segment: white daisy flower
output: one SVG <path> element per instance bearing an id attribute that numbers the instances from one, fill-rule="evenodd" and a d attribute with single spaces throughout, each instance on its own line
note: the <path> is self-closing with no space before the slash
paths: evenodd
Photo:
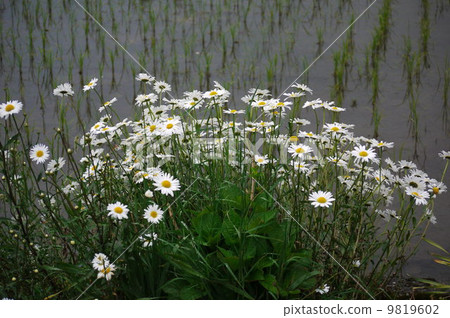
<path id="1" fill-rule="evenodd" d="M 355 267 L 360 267 L 361 263 L 360 260 L 353 260 L 352 265 Z"/>
<path id="2" fill-rule="evenodd" d="M 292 92 L 290 93 L 285 93 L 282 95 L 286 96 L 286 99 L 291 98 L 299 98 L 306 95 L 304 94 L 306 93 L 300 92 Z"/>
<path id="3" fill-rule="evenodd" d="M 107 101 L 103 104 L 104 105 L 100 107 L 98 111 L 101 112 L 106 109 L 106 108 L 110 106 L 115 102 L 117 101 L 117 98 L 113 97 L 115 98 L 110 99 L 112 100 Z"/>
<path id="4" fill-rule="evenodd" d="M 97 84 L 98 79 L 97 78 L 93 78 L 88 84 L 84 85 L 83 90 L 84 91 L 86 91 L 94 89 L 94 88 Z"/>
<path id="5" fill-rule="evenodd" d="M 102 268 L 105 263 L 109 263 L 109 259 L 108 258 L 105 254 L 101 253 L 96 253 L 92 261 L 91 262 L 94 269 L 99 270 Z"/>
<path id="6" fill-rule="evenodd" d="M 43 144 L 38 144 L 34 146 L 33 146 L 30 151 L 30 158 L 38 164 L 43 163 L 50 157 L 49 150 L 47 146 Z"/>
<path id="7" fill-rule="evenodd" d="M 129 210 L 126 205 L 123 204 L 118 201 L 116 203 L 110 204 L 107 207 L 108 212 L 109 210 L 108 216 L 111 216 L 112 218 L 119 219 L 126 219 L 128 218 L 127 213 L 128 215 Z"/>
<path id="8" fill-rule="evenodd" d="M 171 85 L 168 84 L 168 83 L 161 81 L 156 81 L 154 84 L 153 89 L 154 89 L 156 93 L 161 94 L 165 92 L 171 91 Z"/>
<path id="9" fill-rule="evenodd" d="M 157 204 L 152 204 L 154 205 L 149 205 L 144 211 L 144 218 L 150 223 L 156 224 L 160 222 L 162 220 L 164 212 L 165 211 L 161 210 Z"/>
<path id="10" fill-rule="evenodd" d="M 400 219 L 399 215 L 398 217 L 395 210 L 387 209 L 383 210 L 377 209 L 375 212 L 382 216 L 385 221 L 388 222 L 390 221 L 392 217 L 397 218 L 395 219 Z"/>
<path id="11" fill-rule="evenodd" d="M 318 139 L 319 137 L 319 136 L 311 132 L 299 131 L 299 132 L 298 136 L 301 137 L 314 139 Z"/>
<path id="12" fill-rule="evenodd" d="M 256 163 L 259 166 L 267 164 L 269 162 L 268 157 L 268 155 L 261 156 L 257 155 L 256 154 L 254 158 Z"/>
<path id="13" fill-rule="evenodd" d="M 437 223 L 437 218 L 433 215 L 431 215 L 430 218 L 430 223 L 434 224 L 433 225 Z"/>
<path id="14" fill-rule="evenodd" d="M 149 84 L 155 80 L 155 77 L 152 76 L 146 73 L 139 73 L 136 77 L 135 79 L 138 81 L 148 84 Z"/>
<path id="15" fill-rule="evenodd" d="M 338 107 L 333 105 L 325 104 L 324 107 L 325 109 L 335 112 L 342 112 L 346 110 L 345 108 Z"/>
<path id="16" fill-rule="evenodd" d="M 156 188 L 156 190 L 161 191 L 161 193 L 165 195 L 169 195 L 173 196 L 174 195 L 173 191 L 177 191 L 180 189 L 180 185 L 179 181 L 171 176 L 170 174 L 166 173 L 162 173 L 160 174 L 154 178 L 154 182 L 153 184 Z"/>
<path id="17" fill-rule="evenodd" d="M 450 151 L 441 151 L 438 155 L 445 160 L 450 160 Z"/>
<path id="18" fill-rule="evenodd" d="M 203 94 L 202 97 L 206 99 L 208 99 L 218 97 L 223 95 L 227 92 L 225 90 L 219 89 L 214 89 L 209 91 L 208 91 Z"/>
<path id="19" fill-rule="evenodd" d="M 178 135 L 182 134 L 183 130 L 181 123 L 179 120 L 168 120 L 165 122 L 161 123 L 159 127 L 161 135 L 168 136 L 174 135 L 174 134 Z"/>
<path id="20" fill-rule="evenodd" d="M 398 168 L 401 169 L 407 170 L 411 169 L 415 169 L 417 168 L 416 164 L 410 161 L 402 160 L 401 159 L 398 163 Z"/>
<path id="21" fill-rule="evenodd" d="M 224 113 L 229 114 L 235 115 L 238 114 L 243 114 L 246 112 L 243 110 L 230 109 L 228 110 L 224 110 Z"/>
<path id="22" fill-rule="evenodd" d="M 406 187 L 410 187 L 421 190 L 425 190 L 426 186 L 426 185 L 425 181 L 421 178 L 416 176 L 409 175 L 407 176 L 406 176 L 402 179 L 400 181 L 402 185 L 406 188 Z"/>
<path id="23" fill-rule="evenodd" d="M 315 290 L 317 293 L 324 294 L 328 293 L 330 289 L 330 288 L 331 287 L 326 284 L 325 283 L 322 287 L 318 288 Z"/>
<path id="24" fill-rule="evenodd" d="M 148 247 L 153 246 L 153 242 L 157 240 L 158 236 L 157 233 L 150 233 L 148 234 L 144 234 L 144 235 L 139 237 L 139 238 L 143 244 L 143 247 Z"/>
<path id="25" fill-rule="evenodd" d="M 309 200 L 314 207 L 325 207 L 327 208 L 332 205 L 332 201 L 334 201 L 335 200 L 330 192 L 317 191 L 310 194 L 309 199 Z"/>
<path id="26" fill-rule="evenodd" d="M 313 93 L 312 89 L 307 86 L 308 85 L 302 84 L 294 83 L 296 84 L 292 85 L 293 88 L 297 88 L 303 91 L 307 92 L 311 94 Z"/>
<path id="27" fill-rule="evenodd" d="M 364 146 L 357 146 L 351 153 L 355 158 L 356 163 L 363 162 L 371 162 L 376 161 L 376 155 L 375 151 L 371 148 L 368 148 L 368 149 Z"/>
<path id="28" fill-rule="evenodd" d="M 105 278 L 106 280 L 110 280 L 114 274 L 115 269 L 116 269 L 114 264 L 105 263 L 99 270 L 97 277 L 98 278 Z"/>
<path id="29" fill-rule="evenodd" d="M 11 115 L 19 113 L 22 109 L 23 108 L 23 104 L 20 102 L 16 100 L 11 100 L 13 101 L 9 101 L 6 103 L 0 104 L 0 118 L 6 119 Z"/>
<path id="30" fill-rule="evenodd" d="M 59 84 L 54 90 L 53 93 L 56 96 L 62 96 L 60 97 L 67 96 L 73 96 L 74 92 L 72 89 L 72 85 L 69 83 Z"/>
<path id="31" fill-rule="evenodd" d="M 150 103 L 148 104 L 152 104 L 157 101 L 158 98 L 156 94 L 151 93 L 149 94 L 141 94 L 136 97 L 136 102 L 135 104 L 140 107 L 141 106 Z"/>
<path id="32" fill-rule="evenodd" d="M 394 143 L 392 142 L 379 141 L 375 139 L 371 139 L 369 142 L 371 143 L 373 147 L 380 148 L 392 148 L 394 147 Z"/>
<path id="33" fill-rule="evenodd" d="M 299 171 L 303 173 L 308 173 L 309 171 L 309 164 L 308 164 L 303 161 L 292 161 L 292 164 L 295 170 Z"/>
<path id="34" fill-rule="evenodd" d="M 336 123 L 328 123 L 323 126 L 323 127 L 325 130 L 325 131 L 333 134 L 337 134 L 337 133 L 341 134 L 345 134 L 348 132 L 344 126 L 343 124 L 335 122 Z"/>
<path id="35" fill-rule="evenodd" d="M 63 157 L 61 157 L 56 160 L 51 160 L 48 164 L 47 168 L 47 172 L 53 173 L 59 170 L 64 166 L 66 161 L 65 160 Z"/>
<path id="36" fill-rule="evenodd" d="M 413 197 L 414 197 L 416 206 L 417 205 L 426 205 L 427 203 L 427 198 L 428 200 L 430 196 L 429 193 L 423 190 L 420 190 L 416 188 L 412 187 L 407 187 L 405 190 L 407 194 Z"/>
<path id="37" fill-rule="evenodd" d="M 292 121 L 292 123 L 293 123 L 300 126 L 309 125 L 310 123 L 310 121 L 305 119 L 298 118 L 294 118 Z"/>
<path id="38" fill-rule="evenodd" d="M 429 184 L 428 183 L 429 191 L 431 194 L 436 196 L 437 195 L 447 191 L 447 187 L 444 183 L 436 181 L 434 181 Z"/>
<path id="39" fill-rule="evenodd" d="M 288 152 L 291 153 L 294 158 L 301 158 L 308 154 L 309 153 L 313 152 L 312 148 L 306 145 L 300 144 L 297 145 L 293 144 L 288 148 Z"/>

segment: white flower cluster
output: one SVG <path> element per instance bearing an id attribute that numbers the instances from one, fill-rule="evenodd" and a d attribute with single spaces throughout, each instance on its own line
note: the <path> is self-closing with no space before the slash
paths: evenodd
<path id="1" fill-rule="evenodd" d="M 105 254 L 101 253 L 96 253 L 91 263 L 92 263 L 93 268 L 98 271 L 97 278 L 105 278 L 106 280 L 110 280 L 114 274 L 114 272 L 116 269 L 115 265 L 110 263 L 109 259 L 108 258 Z"/>

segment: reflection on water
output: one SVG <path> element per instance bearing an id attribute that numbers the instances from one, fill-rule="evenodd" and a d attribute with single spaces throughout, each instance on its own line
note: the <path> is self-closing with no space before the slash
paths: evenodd
<path id="1" fill-rule="evenodd" d="M 176 96 L 187 90 L 207 90 L 215 79 L 234 93 L 232 101 L 238 106 L 243 104 L 240 99 L 250 87 L 269 88 L 276 97 L 323 52 L 372 1 L 308 1 L 270 0 L 176 1 L 82 1 L 86 8 L 151 74 L 170 83 Z M 355 134 L 396 142 L 396 159 L 414 160 L 435 179 L 439 177 L 444 164 L 436 154 L 442 150 L 449 150 L 448 135 L 448 92 L 450 81 L 448 54 L 450 35 L 449 2 L 442 0 L 407 1 L 378 0 L 299 80 L 313 88 L 316 96 L 329 97 L 348 110 L 339 118 L 344 122 L 357 124 Z M 77 116 L 71 116 L 74 128 L 79 121 L 93 123 L 98 116 L 96 103 L 81 93 L 82 86 L 93 77 L 100 78 L 98 89 L 104 99 L 118 97 L 117 110 L 121 116 L 132 116 L 133 98 L 138 88 L 133 78 L 142 70 L 74 1 L 64 0 L 32 1 L 1 1 L 0 54 L 2 100 L 20 99 L 35 126 L 48 132 L 55 126 L 57 104 L 51 90 L 60 83 L 71 82 L 77 92 L 72 101 L 78 110 Z M 446 279 L 445 267 L 434 264 L 429 254 L 430 248 L 423 243 L 418 254 L 405 269 L 405 274 Z M 434 207 L 438 223 L 429 230 L 429 237 L 450 249 L 447 231 L 450 221 L 450 197 L 445 193 Z"/>

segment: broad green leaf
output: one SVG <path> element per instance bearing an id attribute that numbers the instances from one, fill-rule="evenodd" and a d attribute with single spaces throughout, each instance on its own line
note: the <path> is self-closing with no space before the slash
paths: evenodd
<path id="1" fill-rule="evenodd" d="M 264 280 L 258 282 L 264 287 L 264 288 L 275 295 L 278 295 L 279 293 L 278 291 L 276 278 L 274 275 L 270 274 L 266 274 L 264 278 Z"/>

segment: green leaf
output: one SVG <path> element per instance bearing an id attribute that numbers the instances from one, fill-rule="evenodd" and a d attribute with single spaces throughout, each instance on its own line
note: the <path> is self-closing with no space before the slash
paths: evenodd
<path id="1" fill-rule="evenodd" d="M 221 188 L 219 194 L 219 195 L 222 199 L 222 201 L 226 202 L 229 206 L 236 209 L 240 211 L 244 211 L 245 209 L 245 201 L 244 199 L 245 195 L 243 191 L 237 186 L 234 184 L 226 182 Z"/>
<path id="2" fill-rule="evenodd" d="M 224 218 L 222 226 L 222 234 L 224 238 L 227 245 L 233 245 L 239 242 L 241 233 L 240 232 L 239 228 L 241 227 L 241 223 L 242 221 L 240 216 L 235 212 L 231 210 L 226 212 L 225 213 Z"/>
<path id="3" fill-rule="evenodd" d="M 248 232 L 257 231 L 264 227 L 269 225 L 269 222 L 273 220 L 277 214 L 277 211 L 273 210 L 261 210 L 257 211 L 253 211 L 253 213 L 250 219 L 247 228 Z"/>
<path id="4" fill-rule="evenodd" d="M 442 247 L 442 246 L 437 243 L 430 240 L 426 238 L 423 238 L 423 240 L 435 247 L 443 251 L 448 254 L 450 253 Z"/>
<path id="5" fill-rule="evenodd" d="M 222 263 L 227 264 L 231 270 L 236 271 L 239 267 L 239 258 L 230 251 L 222 248 L 218 246 L 219 252 L 217 255 L 219 259 Z"/>
<path id="6" fill-rule="evenodd" d="M 197 284 L 191 282 L 187 280 L 180 278 L 175 278 L 165 284 L 162 288 L 164 292 L 168 294 L 168 299 L 178 299 L 191 300 L 198 299 L 205 296 L 206 292 Z"/>
<path id="7" fill-rule="evenodd" d="M 195 217 L 192 221 L 193 226 L 195 231 L 198 235 L 198 240 L 202 245 L 211 246 L 215 245 L 220 239 L 221 234 L 222 220 L 220 216 L 214 211 L 204 211 Z"/>
<path id="8" fill-rule="evenodd" d="M 259 282 L 264 288 L 270 292 L 275 295 L 279 295 L 278 291 L 276 277 L 273 275 L 271 274 L 267 274 L 264 276 L 264 280 L 260 281 Z"/>
<path id="9" fill-rule="evenodd" d="M 269 267 L 276 263 L 276 262 L 273 258 L 266 256 L 262 258 L 253 266 L 256 268 L 261 269 Z"/>
<path id="10" fill-rule="evenodd" d="M 254 268 L 246 277 L 246 281 L 250 282 L 255 281 L 261 281 L 265 279 L 263 270 L 262 269 Z"/>
<path id="11" fill-rule="evenodd" d="M 244 250 L 243 259 L 246 260 L 252 259 L 255 257 L 257 250 L 257 242 L 255 239 L 249 238 L 245 241 L 245 242 L 242 247 Z"/>

